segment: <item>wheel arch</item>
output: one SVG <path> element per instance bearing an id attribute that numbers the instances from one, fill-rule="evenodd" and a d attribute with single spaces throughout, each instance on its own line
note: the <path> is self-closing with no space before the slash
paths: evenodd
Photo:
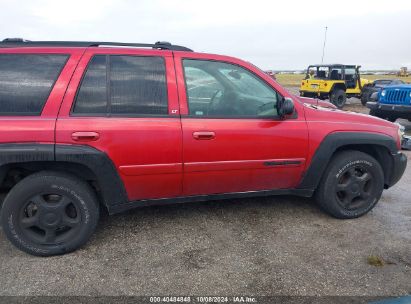
<path id="1" fill-rule="evenodd" d="M 326 136 L 314 154 L 314 155 L 309 166 L 306 170 L 300 184 L 296 187 L 299 189 L 316 189 L 328 165 L 335 154 L 341 151 L 348 150 L 357 150 L 368 154 L 375 158 L 380 164 L 384 173 L 384 180 L 385 188 L 388 188 L 394 164 L 392 154 L 397 153 L 398 151 L 395 140 L 387 135 L 373 133 L 353 132 L 335 132 Z"/>
<path id="2" fill-rule="evenodd" d="M 332 94 L 336 89 L 340 89 L 344 90 L 345 93 L 346 91 L 346 87 L 345 83 L 334 83 L 331 88 L 330 90 L 330 94 Z"/>
<path id="3" fill-rule="evenodd" d="M 88 146 L 65 145 L 39 144 L 34 143 L 32 144 L 0 144 L 0 187 L 9 189 L 23 178 L 34 173 L 41 171 L 55 171 L 68 173 L 80 179 L 85 180 L 90 184 L 95 191 L 102 205 L 109 209 L 113 205 L 125 203 L 129 200 L 123 183 L 114 165 L 108 156 L 103 152 Z"/>

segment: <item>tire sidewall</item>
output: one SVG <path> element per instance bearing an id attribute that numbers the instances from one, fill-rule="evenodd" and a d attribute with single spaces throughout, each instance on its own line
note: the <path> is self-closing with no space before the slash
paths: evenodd
<path id="1" fill-rule="evenodd" d="M 363 106 L 366 106 L 366 104 L 369 100 L 370 102 L 371 93 L 367 91 L 363 93 L 361 97 L 361 102 Z"/>
<path id="2" fill-rule="evenodd" d="M 59 176 L 45 175 L 47 176 L 30 176 L 24 179 L 15 186 L 8 194 L 5 198 L 1 214 L 2 225 L 8 239 L 18 248 L 28 253 L 35 255 L 44 256 L 62 254 L 70 252 L 83 245 L 89 238 L 95 229 L 98 219 L 98 206 L 95 198 L 85 185 L 70 178 Z M 64 195 L 77 201 L 75 203 L 81 217 L 81 225 L 78 232 L 68 241 L 62 244 L 50 245 L 45 245 L 37 244 L 27 238 L 22 232 L 18 223 L 21 210 L 30 198 L 37 194 L 48 192 Z"/>
<path id="3" fill-rule="evenodd" d="M 376 160 L 370 156 L 364 153 L 356 151 L 350 151 L 350 153 L 344 153 L 340 155 L 331 164 L 327 170 L 325 179 L 320 187 L 321 194 L 320 197 L 319 202 L 323 209 L 338 218 L 357 218 L 367 213 L 372 209 L 373 209 L 380 199 L 384 186 L 384 181 L 382 168 Z M 345 171 L 354 166 L 359 166 L 367 170 L 372 175 L 374 186 L 372 195 L 374 199 L 368 205 L 358 209 L 349 210 L 340 205 L 336 196 L 335 188 L 340 177 Z"/>
<path id="4" fill-rule="evenodd" d="M 331 95 L 332 103 L 339 108 L 343 108 L 346 102 L 346 96 L 345 91 L 340 89 L 336 89 Z M 341 104 L 338 103 L 338 99 L 340 96 L 343 97 L 343 100 Z"/>

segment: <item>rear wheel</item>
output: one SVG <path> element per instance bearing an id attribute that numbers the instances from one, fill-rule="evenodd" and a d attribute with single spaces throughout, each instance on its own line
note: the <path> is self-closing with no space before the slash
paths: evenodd
<path id="1" fill-rule="evenodd" d="M 21 250 L 34 255 L 47 256 L 68 253 L 85 244 L 94 231 L 99 217 L 99 207 L 96 196 L 90 186 L 85 182 L 70 175 L 56 172 L 39 172 L 25 178 L 12 188 L 4 200 L 1 216 L 3 230 L 10 241 Z"/>
<path id="2" fill-rule="evenodd" d="M 332 93 L 330 97 L 330 101 L 336 106 L 341 109 L 345 105 L 347 97 L 346 98 L 346 93 L 344 90 L 340 89 L 335 89 Z"/>
<path id="3" fill-rule="evenodd" d="M 325 211 L 336 218 L 347 219 L 360 217 L 370 211 L 377 203 L 381 196 L 384 185 L 384 176 L 383 171 L 379 163 L 374 158 L 369 155 L 359 151 L 350 150 L 341 152 L 332 159 L 325 172 L 316 193 L 316 199 L 320 207 Z"/>

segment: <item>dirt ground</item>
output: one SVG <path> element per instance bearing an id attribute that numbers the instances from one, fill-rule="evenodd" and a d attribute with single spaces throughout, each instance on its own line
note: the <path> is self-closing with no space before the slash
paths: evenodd
<path id="1" fill-rule="evenodd" d="M 387 296 L 411 294 L 411 167 L 409 164 L 404 175 L 396 186 L 384 192 L 381 200 L 374 210 L 365 216 L 354 220 L 337 220 L 321 212 L 312 200 L 288 196 L 218 201 L 143 208 L 111 217 L 103 217 L 94 236 L 84 248 L 68 255 L 46 258 L 33 257 L 19 251 L 10 244 L 0 229 L 0 296 L 11 295 L 200 295 L 324 295 Z M 362 109 L 354 101 L 347 109 Z M 410 163 L 411 152 L 406 152 Z"/>

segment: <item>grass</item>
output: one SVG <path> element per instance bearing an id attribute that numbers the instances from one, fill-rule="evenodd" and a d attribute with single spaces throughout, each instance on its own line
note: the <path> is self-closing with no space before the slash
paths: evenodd
<path id="1" fill-rule="evenodd" d="M 306 76 L 303 74 L 277 74 L 276 77 L 278 82 L 282 85 L 286 87 L 299 87 L 301 83 L 301 80 Z M 391 79 L 393 78 L 400 79 L 408 83 L 411 83 L 411 76 L 405 77 L 398 77 L 394 75 L 362 75 L 361 77 L 369 80 L 384 79 Z"/>
<path id="2" fill-rule="evenodd" d="M 384 261 L 381 257 L 373 255 L 369 255 L 367 259 L 368 264 L 373 266 L 380 267 L 384 266 L 385 262 Z"/>

